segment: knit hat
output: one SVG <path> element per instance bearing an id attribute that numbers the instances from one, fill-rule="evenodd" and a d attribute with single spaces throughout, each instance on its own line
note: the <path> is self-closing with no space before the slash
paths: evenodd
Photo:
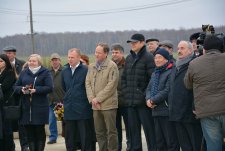
<path id="1" fill-rule="evenodd" d="M 159 54 L 165 58 L 165 59 L 170 60 L 170 56 L 168 51 L 167 50 L 163 48 L 159 48 L 156 52 L 155 55 L 158 54 Z"/>
<path id="2" fill-rule="evenodd" d="M 222 53 L 224 48 L 223 39 L 220 38 L 214 35 L 210 35 L 206 37 L 204 41 L 204 44 L 203 45 L 205 50 L 216 49 L 221 51 Z"/>

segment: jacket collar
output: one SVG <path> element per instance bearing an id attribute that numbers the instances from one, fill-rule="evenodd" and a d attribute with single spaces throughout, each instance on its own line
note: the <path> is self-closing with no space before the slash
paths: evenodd
<path id="1" fill-rule="evenodd" d="M 210 54 L 221 53 L 219 50 L 215 49 L 211 49 L 209 50 L 205 50 L 206 54 Z"/>
<path id="2" fill-rule="evenodd" d="M 132 56 L 132 57 L 137 59 L 141 57 L 146 50 L 146 46 L 144 45 L 137 54 L 133 51 L 131 49 L 130 52 Z"/>
<path id="3" fill-rule="evenodd" d="M 93 68 L 97 68 L 95 69 L 99 70 L 106 68 L 108 65 L 110 60 L 107 58 L 106 58 L 104 62 L 101 64 L 99 69 L 96 67 L 96 62 L 92 64 Z"/>
<path id="4" fill-rule="evenodd" d="M 125 64 L 125 58 L 123 56 L 119 63 L 117 63 L 118 68 L 120 68 L 124 66 Z"/>
<path id="5" fill-rule="evenodd" d="M 63 68 L 61 64 L 58 70 L 59 71 L 61 71 Z M 54 69 L 52 67 L 48 70 L 53 71 L 54 71 Z"/>

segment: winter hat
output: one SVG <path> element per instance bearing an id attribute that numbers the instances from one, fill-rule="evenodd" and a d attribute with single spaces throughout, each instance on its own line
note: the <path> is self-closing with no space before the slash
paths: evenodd
<path id="1" fill-rule="evenodd" d="M 210 35 L 206 37 L 204 41 L 204 44 L 203 45 L 205 50 L 216 49 L 221 51 L 222 52 L 223 52 L 224 44 L 223 45 L 223 40 L 220 38 L 214 35 Z"/>
<path id="2" fill-rule="evenodd" d="M 199 37 L 201 33 L 199 32 L 195 33 L 193 33 L 189 38 L 190 42 L 193 40 L 197 40 Z"/>
<path id="3" fill-rule="evenodd" d="M 158 54 L 159 54 L 165 58 L 165 59 L 170 60 L 170 56 L 168 51 L 167 50 L 163 48 L 159 48 L 156 52 L 155 55 Z"/>

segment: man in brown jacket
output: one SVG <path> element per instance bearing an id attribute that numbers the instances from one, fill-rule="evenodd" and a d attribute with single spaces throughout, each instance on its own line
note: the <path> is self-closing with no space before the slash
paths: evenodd
<path id="1" fill-rule="evenodd" d="M 93 115 L 97 141 L 99 146 L 99 151 L 117 151 L 118 145 L 117 133 L 116 124 L 116 114 L 118 106 L 117 87 L 119 78 L 119 74 L 117 66 L 114 62 L 108 59 L 107 58 L 109 51 L 109 46 L 103 43 L 99 43 L 96 48 L 95 53 L 96 63 L 90 64 L 86 78 L 86 90 L 88 99 L 91 104 L 92 102 Z"/>
<path id="2" fill-rule="evenodd" d="M 213 35 L 206 37 L 204 44 L 203 55 L 193 60 L 189 65 L 187 73 L 186 73 L 184 81 L 187 88 L 193 88 L 195 108 L 195 111 L 197 118 L 200 118 L 202 128 L 204 137 L 206 141 L 207 147 L 207 151 L 222 151 L 222 146 L 223 138 L 225 135 L 225 75 L 225 70 L 224 66 L 225 62 L 225 54 L 220 52 L 223 52 L 224 47 L 223 40 Z"/>

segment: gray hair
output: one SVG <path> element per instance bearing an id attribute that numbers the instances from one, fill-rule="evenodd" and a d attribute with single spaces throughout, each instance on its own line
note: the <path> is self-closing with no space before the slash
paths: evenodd
<path id="1" fill-rule="evenodd" d="M 191 42 L 184 40 L 179 41 L 181 42 L 185 42 L 186 43 L 188 48 L 193 52 L 194 50 L 193 51 L 193 46 Z"/>
<path id="2" fill-rule="evenodd" d="M 191 42 L 187 41 L 186 40 L 188 48 L 192 50 L 193 52 L 193 46 Z"/>

